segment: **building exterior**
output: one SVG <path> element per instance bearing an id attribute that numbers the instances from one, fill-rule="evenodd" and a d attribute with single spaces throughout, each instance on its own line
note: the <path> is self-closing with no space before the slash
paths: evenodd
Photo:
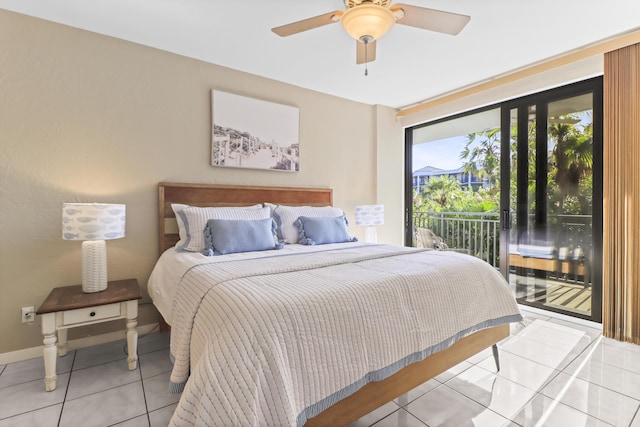
<path id="1" fill-rule="evenodd" d="M 462 188 L 472 187 L 473 188 L 486 187 L 489 183 L 485 180 L 480 180 L 476 175 L 464 172 L 462 167 L 455 169 L 445 170 L 431 166 L 426 166 L 413 172 L 413 181 L 412 185 L 414 190 L 419 193 L 422 191 L 428 181 L 433 178 L 446 176 L 455 178 L 460 184 Z"/>

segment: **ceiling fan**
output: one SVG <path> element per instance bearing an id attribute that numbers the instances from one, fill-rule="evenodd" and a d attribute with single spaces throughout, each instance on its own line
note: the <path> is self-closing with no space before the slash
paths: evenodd
<path id="1" fill-rule="evenodd" d="M 376 54 L 376 41 L 390 30 L 392 26 L 396 23 L 443 33 L 454 35 L 458 34 L 470 20 L 469 16 L 455 13 L 403 4 L 397 4 L 391 5 L 391 0 L 344 0 L 346 10 L 338 10 L 273 28 L 273 32 L 282 37 L 288 36 L 336 22 L 340 22 L 347 33 L 356 40 L 356 63 L 360 64 L 374 61 Z"/>

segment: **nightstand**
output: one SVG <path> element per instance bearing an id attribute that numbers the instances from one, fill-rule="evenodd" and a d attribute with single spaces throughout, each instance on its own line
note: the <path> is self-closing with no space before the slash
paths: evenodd
<path id="1" fill-rule="evenodd" d="M 64 356 L 67 352 L 67 330 L 71 328 L 120 319 L 126 319 L 128 356 L 128 370 L 135 370 L 137 366 L 137 322 L 138 300 L 141 296 L 137 278 L 115 281 L 109 281 L 107 289 L 101 292 L 93 293 L 83 293 L 81 285 L 54 288 L 49 295 L 35 313 L 42 316 L 42 333 L 44 337 L 44 343 L 45 387 L 46 391 L 53 391 L 56 387 L 56 356 Z"/>

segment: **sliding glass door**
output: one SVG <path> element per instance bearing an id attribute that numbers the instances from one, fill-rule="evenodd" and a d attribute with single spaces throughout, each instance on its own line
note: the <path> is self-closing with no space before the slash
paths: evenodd
<path id="1" fill-rule="evenodd" d="M 597 78 L 406 129 L 405 240 L 408 245 L 431 247 L 441 239 L 451 249 L 481 258 L 502 272 L 520 303 L 595 321 L 601 322 L 602 207 L 602 78 Z"/>
<path id="2" fill-rule="evenodd" d="M 519 303 L 601 322 L 601 203 L 602 125 L 601 78 L 505 103 L 502 112 L 502 132 L 510 133 L 510 138 L 502 141 L 501 171 L 503 178 L 501 206 L 502 233 L 501 250 L 501 269 L 511 284 Z"/>

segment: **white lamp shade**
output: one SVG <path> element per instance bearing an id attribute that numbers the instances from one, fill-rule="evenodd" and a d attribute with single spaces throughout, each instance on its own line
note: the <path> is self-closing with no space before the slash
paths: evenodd
<path id="1" fill-rule="evenodd" d="M 384 205 L 361 205 L 355 207 L 355 225 L 371 226 L 384 225 Z"/>
<path id="2" fill-rule="evenodd" d="M 76 203 L 64 203 L 62 213 L 62 238 L 66 240 L 108 240 L 121 238 L 125 236 L 125 204 Z"/>
<path id="3" fill-rule="evenodd" d="M 125 236 L 125 204 L 72 203 L 64 203 L 62 213 L 62 238 L 66 240 L 82 240 L 82 288 L 85 293 L 91 293 L 103 291 L 107 288 L 107 257 L 105 240 L 121 238 Z"/>

